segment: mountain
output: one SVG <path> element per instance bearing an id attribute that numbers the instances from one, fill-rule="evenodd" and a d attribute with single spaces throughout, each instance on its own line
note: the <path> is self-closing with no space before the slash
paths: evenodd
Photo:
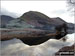
<path id="1" fill-rule="evenodd" d="M 70 31 L 71 29 L 72 31 L 74 30 L 74 26 L 73 28 L 74 24 L 68 23 L 61 18 L 59 17 L 51 18 L 47 16 L 42 13 L 35 11 L 30 11 L 25 13 L 20 17 L 15 19 L 11 17 L 5 16 L 1 18 L 2 20 L 2 28 L 4 24 L 5 26 L 8 22 L 10 24 L 8 24 L 10 29 L 10 26 L 13 30 L 13 28 L 17 28 L 21 29 L 22 28 L 24 30 L 26 30 L 26 28 L 30 28 L 28 29 L 29 33 L 25 31 L 24 32 L 20 30 L 19 32 L 19 29 L 17 33 L 14 32 L 16 31 L 13 31 L 14 33 L 9 35 L 9 33 L 5 36 L 6 35 L 2 35 L 6 37 L 7 35 L 10 39 L 10 35 L 12 35 L 13 39 L 14 37 L 13 38 L 14 34 L 16 37 L 14 38 L 18 38 L 17 37 L 26 44 L 31 45 L 37 45 L 43 43 L 48 40 L 51 39 L 58 39 L 58 40 L 62 38 L 67 35 Z M 41 31 L 36 31 L 37 30 L 41 30 L 43 31 L 41 34 Z M 72 33 L 70 33 L 71 35 L 73 33 L 74 33 L 73 31 Z M 35 30 L 34 32 L 33 30 L 34 28 Z M 12 33 L 12 31 L 10 32 Z M 25 32 L 27 33 L 24 33 Z"/>
<path id="2" fill-rule="evenodd" d="M 39 27 L 39 28 L 42 28 L 43 30 L 44 26 L 51 26 L 52 27 L 53 24 L 54 26 L 59 26 L 62 25 L 62 24 L 67 23 L 63 20 L 61 18 L 57 17 L 56 18 L 51 18 L 47 16 L 44 14 L 36 11 L 30 11 L 23 14 L 19 19 L 24 20 L 26 22 L 30 24 L 35 25 L 35 27 Z M 45 28 L 47 30 L 48 28 L 46 27 Z M 43 27 L 43 28 L 42 27 Z M 50 28 L 50 27 L 49 28 Z"/>
<path id="3" fill-rule="evenodd" d="M 30 11 L 25 13 L 19 18 L 19 19 L 24 21 L 29 24 L 35 26 L 34 28 L 39 29 L 47 30 L 51 30 L 53 32 L 57 32 L 55 30 L 61 31 L 62 33 L 67 32 L 67 34 L 71 34 L 74 33 L 74 26 L 75 24 L 71 23 L 69 23 L 65 21 L 61 18 L 59 17 L 51 18 L 44 14 L 36 11 Z M 64 34 L 63 33 L 63 35 L 64 35 Z"/>
<path id="4" fill-rule="evenodd" d="M 49 36 L 46 37 L 44 37 L 38 38 L 39 37 L 35 38 L 26 38 L 28 39 L 22 38 L 21 40 L 25 43 L 30 45 L 34 45 L 42 43 L 50 39 L 50 37 L 51 37 L 55 39 L 59 39 L 63 37 L 67 34 L 66 31 L 66 23 L 68 22 L 66 22 L 60 18 L 59 17 L 53 18 L 51 18 L 42 13 L 35 11 L 30 11 L 25 13 L 20 17 L 17 19 L 21 19 L 19 20 L 23 21 L 31 25 L 36 26 L 33 28 L 37 29 L 46 30 L 46 31 L 50 31 L 51 32 L 47 35 L 54 34 L 52 33 L 58 34 L 53 37 L 52 36 L 48 37 Z M 47 34 L 47 33 L 46 32 L 46 34 Z M 28 40 L 29 40 L 29 41 L 28 42 Z"/>
<path id="5" fill-rule="evenodd" d="M 12 20 L 15 19 L 11 17 L 6 15 L 1 15 L 1 19 L 0 17 L 1 22 L 0 26 L 1 28 L 5 28 L 7 23 L 10 23 L 8 22 Z"/>

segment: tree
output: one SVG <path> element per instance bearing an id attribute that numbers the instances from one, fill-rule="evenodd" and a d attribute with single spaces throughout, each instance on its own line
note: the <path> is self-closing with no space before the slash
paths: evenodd
<path id="1" fill-rule="evenodd" d="M 70 14 L 74 16 L 75 8 L 75 0 L 67 0 L 68 6 L 68 11 L 71 11 L 72 14 Z"/>

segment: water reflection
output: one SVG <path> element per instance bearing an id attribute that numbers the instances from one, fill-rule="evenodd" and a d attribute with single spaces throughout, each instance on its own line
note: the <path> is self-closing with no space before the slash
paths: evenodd
<path id="1" fill-rule="evenodd" d="M 1 56 L 51 56 L 55 54 L 53 53 L 55 53 L 60 49 L 65 46 L 72 46 L 70 45 L 74 44 L 74 34 L 69 34 L 71 35 L 67 35 L 67 40 L 68 41 L 64 42 L 60 40 L 51 39 L 44 43 L 36 46 L 29 46 L 23 43 L 22 44 L 22 40 L 21 42 L 20 40 L 15 38 L 15 39 L 10 40 L 6 41 L 2 41 L 1 44 Z"/>

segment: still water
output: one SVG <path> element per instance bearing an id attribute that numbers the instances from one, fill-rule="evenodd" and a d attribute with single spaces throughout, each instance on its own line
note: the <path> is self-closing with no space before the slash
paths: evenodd
<path id="1" fill-rule="evenodd" d="M 23 43 L 22 44 L 22 40 L 21 42 L 20 40 L 15 38 L 11 40 L 6 41 L 2 41 L 1 44 L 1 49 L 0 47 L 1 51 L 1 56 L 54 56 L 55 53 L 60 49 L 65 46 L 70 46 L 74 44 L 74 34 L 70 34 L 64 37 L 67 37 L 67 40 L 65 42 L 60 39 L 60 40 L 51 39 L 47 41 L 46 42 L 39 45 L 34 46 L 30 46 Z"/>

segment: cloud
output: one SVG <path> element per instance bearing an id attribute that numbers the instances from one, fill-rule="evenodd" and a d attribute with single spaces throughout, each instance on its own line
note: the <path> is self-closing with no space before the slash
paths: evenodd
<path id="1" fill-rule="evenodd" d="M 66 11 L 65 9 L 58 9 L 60 10 L 55 10 L 51 12 L 54 14 L 61 15 L 67 12 Z"/>
<path id="2" fill-rule="evenodd" d="M 17 17 L 16 13 L 11 12 L 7 10 L 5 9 L 7 8 L 2 8 L 1 6 L 1 11 L 0 15 L 6 15 L 10 16 L 14 18 L 17 18 L 18 16 Z"/>
<path id="3" fill-rule="evenodd" d="M 51 17 L 54 16 L 51 12 L 57 10 L 66 8 L 65 4 L 66 6 L 66 2 L 64 1 L 2 1 L 1 4 L 2 2 L 1 6 L 5 9 L 6 9 L 10 12 L 15 13 L 19 16 L 20 16 L 24 13 L 31 10 L 34 11 L 38 11 L 43 13 Z M 60 16 L 60 15 L 59 14 L 59 16 Z"/>

